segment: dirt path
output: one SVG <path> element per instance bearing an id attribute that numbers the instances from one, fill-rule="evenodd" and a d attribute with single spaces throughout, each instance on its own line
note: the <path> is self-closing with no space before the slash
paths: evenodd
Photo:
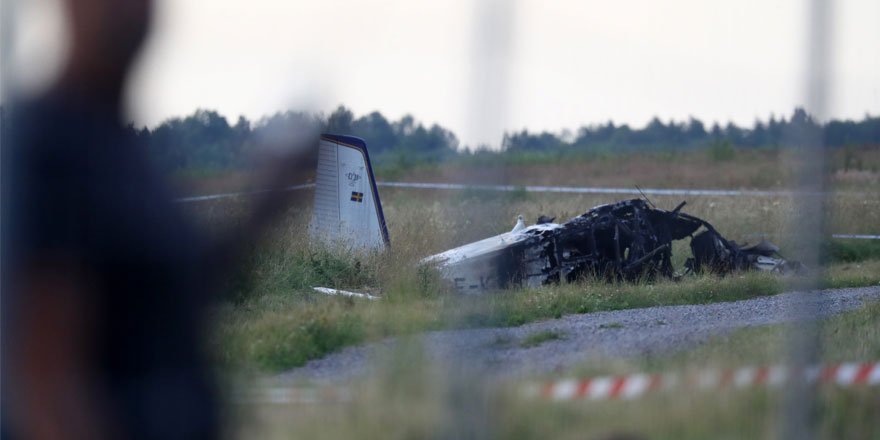
<path id="1" fill-rule="evenodd" d="M 867 302 L 880 300 L 880 286 L 862 288 L 825 290 L 814 296 L 795 292 L 734 302 L 700 305 L 666 306 L 576 315 L 509 328 L 472 329 L 431 332 L 418 336 L 431 362 L 447 362 L 464 363 L 497 377 L 545 372 L 564 369 L 593 356 L 626 357 L 688 349 L 705 342 L 711 337 L 747 327 L 775 324 L 793 320 L 789 311 L 792 304 L 811 305 L 817 317 L 825 317 L 855 309 Z M 349 348 L 280 375 L 278 379 L 284 382 L 310 381 L 320 383 L 337 383 L 369 373 L 374 367 L 372 360 L 391 349 L 399 342 L 395 337 L 381 342 Z M 521 342 L 531 334 L 551 331 L 563 337 L 523 349 Z"/>

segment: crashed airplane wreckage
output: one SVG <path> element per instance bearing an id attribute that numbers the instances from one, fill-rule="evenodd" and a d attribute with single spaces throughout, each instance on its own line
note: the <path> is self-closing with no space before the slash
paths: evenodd
<path id="1" fill-rule="evenodd" d="M 542 216 L 537 225 L 525 226 L 521 215 L 512 231 L 426 257 L 421 263 L 434 266 L 461 293 L 475 293 L 518 286 L 533 287 L 563 281 L 573 281 L 585 276 L 603 277 L 609 280 L 629 280 L 677 277 L 672 264 L 672 242 L 690 237 L 693 256 L 686 261 L 684 274 L 707 272 L 722 274 L 745 270 L 761 270 L 785 273 L 798 271 L 802 265 L 782 259 L 777 246 L 765 241 L 746 248 L 726 239 L 709 222 L 682 212 L 685 201 L 671 211 L 656 208 L 645 199 L 633 199 L 596 207 L 560 225 Z M 373 250 L 382 250 L 391 245 L 365 142 L 351 136 L 323 135 L 319 147 L 314 212 L 310 229 L 313 240 Z"/>
<path id="2" fill-rule="evenodd" d="M 449 279 L 457 290 L 467 293 L 517 286 L 535 287 L 564 280 L 572 281 L 585 276 L 603 277 L 610 280 L 653 279 L 657 277 L 677 278 L 672 263 L 672 242 L 690 237 L 693 256 L 687 260 L 685 273 L 699 273 L 705 271 L 721 274 L 745 270 L 761 270 L 785 273 L 798 270 L 801 265 L 784 260 L 779 254 L 779 248 L 765 240 L 755 246 L 744 247 L 725 239 L 709 222 L 681 212 L 684 202 L 672 211 L 658 209 L 642 199 L 633 199 L 595 207 L 563 224 L 541 223 L 459 247 L 427 258 L 423 262 L 436 264 L 445 278 Z"/>

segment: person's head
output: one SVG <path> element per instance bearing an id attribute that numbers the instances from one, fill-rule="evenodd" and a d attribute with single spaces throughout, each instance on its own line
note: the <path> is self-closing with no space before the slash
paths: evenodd
<path id="1" fill-rule="evenodd" d="M 152 0 L 65 0 L 69 25 L 72 48 L 65 71 L 67 75 L 80 84 L 117 94 L 123 83 L 128 69 L 146 37 L 150 24 L 152 12 Z"/>

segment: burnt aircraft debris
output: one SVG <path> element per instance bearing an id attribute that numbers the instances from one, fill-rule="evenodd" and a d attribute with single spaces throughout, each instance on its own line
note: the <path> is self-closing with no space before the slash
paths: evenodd
<path id="1" fill-rule="evenodd" d="M 782 259 L 777 246 L 765 241 L 746 248 L 726 239 L 707 221 L 682 212 L 684 201 L 671 211 L 656 208 L 644 199 L 633 199 L 595 207 L 563 224 L 544 222 L 469 244 L 426 258 L 425 262 L 436 264 L 443 275 L 461 292 L 472 293 L 515 286 L 533 287 L 561 281 L 572 281 L 585 276 L 601 277 L 610 280 L 628 280 L 664 278 L 677 278 L 685 274 L 706 272 L 725 274 L 735 271 L 760 270 L 786 273 L 800 270 L 802 265 Z M 686 261 L 684 273 L 676 274 L 672 263 L 672 243 L 690 237 L 693 256 Z"/>
<path id="2" fill-rule="evenodd" d="M 545 224 L 552 223 L 554 222 L 556 217 L 548 217 L 544 215 L 540 215 L 537 220 L 535 224 Z"/>

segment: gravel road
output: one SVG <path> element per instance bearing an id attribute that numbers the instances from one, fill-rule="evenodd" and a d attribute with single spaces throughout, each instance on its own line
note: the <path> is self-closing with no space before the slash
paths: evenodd
<path id="1" fill-rule="evenodd" d="M 781 323 L 793 320 L 792 305 L 809 306 L 795 308 L 815 311 L 815 316 L 820 318 L 855 309 L 868 302 L 880 300 L 880 286 L 862 288 L 825 290 L 814 296 L 795 292 L 734 302 L 699 305 L 666 306 L 566 316 L 562 318 L 528 324 L 519 327 L 472 329 L 430 332 L 419 336 L 430 361 L 465 363 L 498 377 L 538 373 L 564 369 L 594 356 L 613 357 L 626 357 L 688 349 L 705 342 L 710 338 L 741 328 Z M 336 383 L 353 379 L 371 372 L 375 364 L 373 360 L 399 343 L 395 337 L 380 342 L 348 348 L 277 376 L 281 382 L 297 382 L 305 380 L 317 383 Z M 553 331 L 564 337 L 524 349 L 520 343 L 525 337 L 543 331 Z"/>

